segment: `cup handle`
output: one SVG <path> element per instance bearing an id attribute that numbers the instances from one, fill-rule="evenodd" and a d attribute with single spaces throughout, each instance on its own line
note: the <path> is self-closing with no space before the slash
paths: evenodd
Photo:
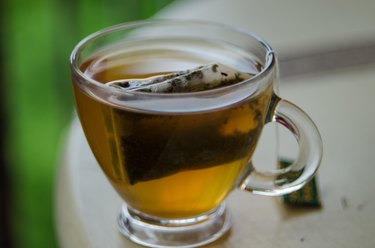
<path id="1" fill-rule="evenodd" d="M 305 112 L 295 105 L 286 100 L 280 98 L 274 94 L 271 100 L 271 105 L 266 120 L 267 123 L 276 122 L 282 125 L 292 132 L 298 142 L 299 152 L 297 159 L 289 166 L 285 168 L 269 171 L 262 171 L 254 167 L 250 161 L 249 171 L 244 178 L 240 181 L 239 188 L 246 191 L 261 195 L 276 196 L 290 193 L 303 187 L 314 175 L 319 167 L 322 156 L 322 141 L 318 129 L 310 118 Z"/>

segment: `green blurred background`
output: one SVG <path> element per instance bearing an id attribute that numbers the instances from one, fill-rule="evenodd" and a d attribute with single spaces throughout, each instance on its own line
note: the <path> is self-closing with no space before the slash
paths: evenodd
<path id="1" fill-rule="evenodd" d="M 53 214 L 54 180 L 63 136 L 72 117 L 73 106 L 68 59 L 71 51 L 76 43 L 87 35 L 104 27 L 123 22 L 148 18 L 174 0 L 33 0 L 1 0 L 1 69 L 1 100 L 6 118 L 1 118 L 2 126 L 4 158 L 1 162 L 2 170 L 2 192 L 0 204 L 3 210 L 0 239 L 0 247 L 58 247 Z"/>

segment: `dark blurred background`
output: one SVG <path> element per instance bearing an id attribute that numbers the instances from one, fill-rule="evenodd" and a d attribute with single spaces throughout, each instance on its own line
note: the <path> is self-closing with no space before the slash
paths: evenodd
<path id="1" fill-rule="evenodd" d="M 72 116 L 73 106 L 68 59 L 71 51 L 76 43 L 89 34 L 110 25 L 149 17 L 174 0 L 33 0 L 0 0 L 0 95 L 0 185 L 0 247 L 58 247 L 55 231 L 53 208 L 54 182 L 59 156 L 59 151 L 64 134 Z"/>

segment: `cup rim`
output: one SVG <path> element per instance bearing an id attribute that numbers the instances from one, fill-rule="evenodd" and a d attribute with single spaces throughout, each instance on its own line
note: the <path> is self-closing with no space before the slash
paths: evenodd
<path id="1" fill-rule="evenodd" d="M 181 19 L 150 19 L 148 20 L 141 20 L 122 23 L 110 26 L 97 31 L 85 37 L 75 46 L 70 55 L 69 61 L 72 72 L 85 82 L 100 89 L 118 94 L 130 95 L 148 97 L 146 96 L 155 97 L 183 97 L 206 96 L 204 95 L 219 93 L 234 89 L 248 83 L 259 81 L 271 72 L 276 60 L 274 52 L 270 45 L 262 38 L 253 32 L 246 30 L 242 28 L 222 23 L 201 20 Z M 235 84 L 203 91 L 191 92 L 180 92 L 171 94 L 150 92 L 127 91 L 119 88 L 109 86 L 88 76 L 80 70 L 78 62 L 79 54 L 84 47 L 96 39 L 117 31 L 138 27 L 149 24 L 165 24 L 171 23 L 184 25 L 183 24 L 189 23 L 197 25 L 203 25 L 226 29 L 240 33 L 256 40 L 266 50 L 265 61 L 266 61 L 261 71 L 254 76 L 248 79 Z"/>

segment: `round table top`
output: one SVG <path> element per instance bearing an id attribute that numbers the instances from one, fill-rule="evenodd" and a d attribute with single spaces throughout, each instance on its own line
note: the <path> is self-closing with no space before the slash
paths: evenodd
<path id="1" fill-rule="evenodd" d="M 208 247 L 295 247 L 303 243 L 303 247 L 375 247 L 375 237 L 372 232 L 375 228 L 375 196 L 373 192 L 375 181 L 372 177 L 375 173 L 374 159 L 375 135 L 373 125 L 375 118 L 372 96 L 375 91 L 375 66 L 357 68 L 337 74 L 325 74 L 293 79 L 301 83 L 297 84 L 292 83 L 280 88 L 285 97 L 297 103 L 311 115 L 320 129 L 324 144 L 325 153 L 317 179 L 322 203 L 322 208 L 290 208 L 283 204 L 280 198 L 258 196 L 236 190 L 226 199 L 233 218 L 233 226 L 230 233 Z M 58 178 L 56 197 L 56 213 L 61 247 L 139 247 L 128 240 L 119 233 L 116 221 L 122 201 L 109 184 L 94 158 L 84 137 L 79 121 L 75 117 L 68 133 Z M 260 145 L 264 156 L 267 152 L 267 141 Z M 319 105 L 315 104 L 319 98 Z"/>

